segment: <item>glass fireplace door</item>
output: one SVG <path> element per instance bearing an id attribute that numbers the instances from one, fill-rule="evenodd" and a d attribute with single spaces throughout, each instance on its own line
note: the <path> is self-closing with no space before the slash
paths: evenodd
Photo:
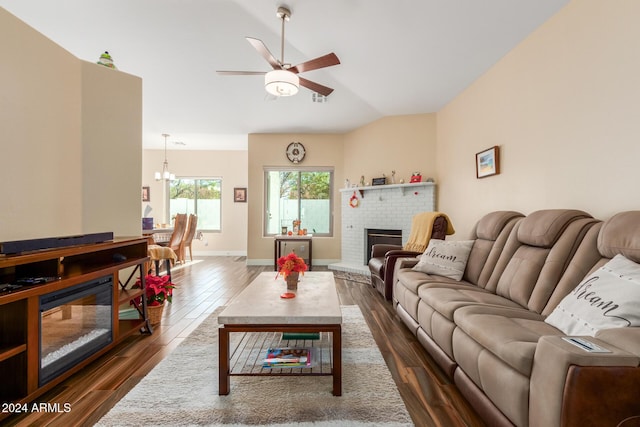
<path id="1" fill-rule="evenodd" d="M 43 385 L 60 374 L 74 366 L 79 362 L 103 348 L 113 341 L 112 317 L 113 311 L 113 283 L 112 276 L 106 276 L 98 279 L 44 295 L 40 297 L 40 359 L 39 386 Z"/>

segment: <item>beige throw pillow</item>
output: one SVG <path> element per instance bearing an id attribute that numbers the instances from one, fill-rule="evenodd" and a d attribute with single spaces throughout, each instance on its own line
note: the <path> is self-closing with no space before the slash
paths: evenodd
<path id="1" fill-rule="evenodd" d="M 420 256 L 420 260 L 413 268 L 413 270 L 429 274 L 439 275 L 460 281 L 464 273 L 469 255 L 474 242 L 473 240 L 465 241 L 450 241 L 431 239 L 424 253 Z"/>
<path id="2" fill-rule="evenodd" d="M 582 281 L 571 293 L 566 296 L 545 320 L 549 324 L 561 330 L 567 335 L 586 335 L 595 336 L 599 330 L 632 326 L 640 326 L 640 265 L 620 255 L 616 255 L 613 259 Z"/>

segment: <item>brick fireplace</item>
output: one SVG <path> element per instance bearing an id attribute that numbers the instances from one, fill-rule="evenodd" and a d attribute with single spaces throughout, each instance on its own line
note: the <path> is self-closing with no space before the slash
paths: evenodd
<path id="1" fill-rule="evenodd" d="M 416 183 L 414 184 L 398 184 L 369 187 L 364 187 L 361 192 L 357 189 L 341 189 L 341 230 L 342 234 L 341 245 L 341 262 L 329 265 L 330 269 L 366 274 L 370 274 L 368 268 L 364 262 L 367 241 L 366 234 L 368 229 L 401 230 L 402 244 L 405 244 L 410 234 L 412 217 L 417 213 L 436 210 L 435 183 Z M 358 207 L 351 207 L 349 202 L 354 192 L 358 199 Z"/>

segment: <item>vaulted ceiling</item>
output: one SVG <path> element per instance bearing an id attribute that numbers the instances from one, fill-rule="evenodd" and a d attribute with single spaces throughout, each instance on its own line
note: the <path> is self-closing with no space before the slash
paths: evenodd
<path id="1" fill-rule="evenodd" d="M 1 6 L 81 59 L 96 62 L 103 51 L 109 51 L 118 69 L 143 78 L 143 144 L 145 148 L 163 148 L 162 132 L 171 134 L 170 142 L 180 141 L 186 145 L 172 145 L 169 149 L 245 149 L 247 133 L 323 133 L 346 132 L 384 116 L 434 112 L 439 110 L 566 4 L 569 0 L 154 0 L 0 0 Z M 275 99 L 265 93 L 262 76 L 219 76 L 215 70 L 241 70 L 268 71 L 271 67 L 244 38 L 250 36 L 262 40 L 276 58 L 280 58 L 281 23 L 275 14 L 281 4 L 291 8 L 292 16 L 285 29 L 284 61 L 294 65 L 334 51 L 341 61 L 341 65 L 305 73 L 304 77 L 335 89 L 325 103 L 315 103 L 309 90 L 303 88 L 293 97 Z"/>

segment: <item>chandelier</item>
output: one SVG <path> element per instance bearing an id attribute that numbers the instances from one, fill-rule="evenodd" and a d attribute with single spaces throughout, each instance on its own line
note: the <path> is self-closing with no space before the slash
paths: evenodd
<path id="1" fill-rule="evenodd" d="M 162 172 L 155 172 L 155 181 L 159 181 L 163 179 L 166 181 L 173 180 L 175 179 L 175 175 L 169 172 L 169 167 L 167 157 L 167 138 L 171 135 L 167 134 L 162 134 L 165 140 L 165 149 L 164 147 L 165 158 L 163 163 Z"/>

